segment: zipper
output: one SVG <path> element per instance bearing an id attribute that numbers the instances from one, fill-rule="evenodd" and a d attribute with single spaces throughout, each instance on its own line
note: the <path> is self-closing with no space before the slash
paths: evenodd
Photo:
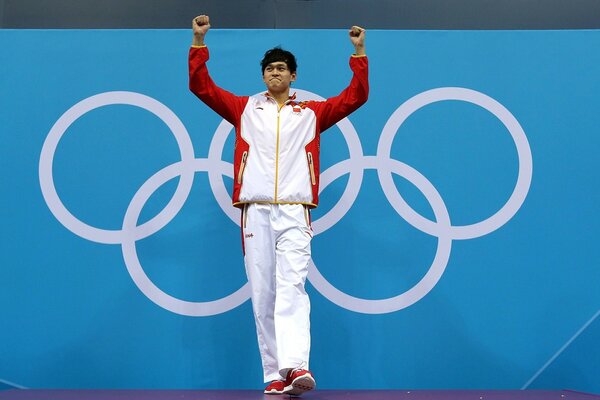
<path id="1" fill-rule="evenodd" d="M 316 180 L 314 168 L 313 157 L 311 152 L 308 152 L 307 154 L 309 165 L 310 174 L 311 182 L 313 186 L 316 185 Z"/>
<path id="2" fill-rule="evenodd" d="M 278 192 L 278 167 L 279 155 L 280 133 L 280 113 L 281 109 L 285 106 L 285 104 L 280 107 L 278 105 L 277 118 L 276 143 L 276 149 L 275 172 L 275 186 L 274 201 L 277 202 Z"/>
<path id="3" fill-rule="evenodd" d="M 243 172 L 245 168 L 246 161 L 248 153 L 248 151 L 244 151 L 242 155 L 240 166 L 237 179 L 238 184 L 240 184 L 242 181 Z"/>

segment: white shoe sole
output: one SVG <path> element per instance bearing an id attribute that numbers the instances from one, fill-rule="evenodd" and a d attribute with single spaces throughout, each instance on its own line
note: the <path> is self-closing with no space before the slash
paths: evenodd
<path id="1" fill-rule="evenodd" d="M 297 378 L 288 386 L 284 390 L 284 394 L 286 394 L 298 396 L 307 391 L 313 390 L 317 384 L 314 379 L 311 375 L 307 374 Z"/>
<path id="2" fill-rule="evenodd" d="M 282 391 L 275 390 L 267 391 L 265 389 L 264 394 L 268 394 L 275 395 L 283 394 L 286 392 Z"/>

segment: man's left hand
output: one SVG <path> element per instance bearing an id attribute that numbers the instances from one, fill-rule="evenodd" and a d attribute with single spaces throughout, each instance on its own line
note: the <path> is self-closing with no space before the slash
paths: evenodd
<path id="1" fill-rule="evenodd" d="M 350 39 L 352 43 L 355 48 L 355 55 L 366 55 L 365 48 L 365 34 L 366 30 L 358 26 L 352 26 L 349 32 Z"/>

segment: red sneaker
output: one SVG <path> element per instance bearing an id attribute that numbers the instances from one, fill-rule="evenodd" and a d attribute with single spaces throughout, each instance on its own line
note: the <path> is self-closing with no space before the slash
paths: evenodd
<path id="1" fill-rule="evenodd" d="M 307 391 L 309 391 L 315 388 L 316 384 L 315 380 L 310 371 L 302 369 L 294 369 L 289 371 L 286 378 L 284 392 L 285 394 L 294 395 L 298 396 Z"/>
<path id="2" fill-rule="evenodd" d="M 264 393 L 267 394 L 283 394 L 286 384 L 285 386 L 285 381 L 279 380 L 274 380 L 265 388 Z"/>

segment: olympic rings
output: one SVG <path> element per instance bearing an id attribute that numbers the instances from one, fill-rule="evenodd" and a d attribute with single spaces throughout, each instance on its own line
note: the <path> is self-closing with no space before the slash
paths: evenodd
<path id="1" fill-rule="evenodd" d="M 382 130 L 376 156 L 365 156 L 356 130 L 347 118 L 337 124 L 349 148 L 349 158 L 334 165 L 322 172 L 320 192 L 342 175 L 350 174 L 347 186 L 338 202 L 324 215 L 312 223 L 316 235 L 334 226 L 351 208 L 359 194 L 365 169 L 376 169 L 384 193 L 394 210 L 413 227 L 438 238 L 436 254 L 430 268 L 420 281 L 407 291 L 391 298 L 371 300 L 354 297 L 339 290 L 324 278 L 312 260 L 310 265 L 308 279 L 322 295 L 339 306 L 352 311 L 371 314 L 390 313 L 412 305 L 432 290 L 442 276 L 450 256 L 452 241 L 476 238 L 490 233 L 508 222 L 521 207 L 528 193 L 531 182 L 533 167 L 531 151 L 526 135 L 516 118 L 501 104 L 489 96 L 471 89 L 456 87 L 446 87 L 425 91 L 404 102 L 391 116 Z M 210 187 L 220 207 L 231 220 L 239 225 L 239 215 L 231 204 L 231 199 L 223 183 L 222 175 L 232 177 L 232 164 L 222 160 L 223 147 L 232 127 L 226 120 L 219 125 L 211 142 L 207 159 L 195 158 L 190 137 L 184 125 L 172 111 L 153 98 L 135 92 L 106 92 L 84 99 L 65 112 L 50 130 L 42 148 L 39 165 L 39 178 L 43 196 L 50 210 L 60 223 L 76 235 L 98 243 L 120 244 L 127 270 L 142 293 L 159 306 L 174 313 L 190 316 L 208 316 L 227 312 L 249 299 L 250 293 L 248 283 L 229 295 L 217 300 L 204 302 L 189 302 L 174 297 L 164 292 L 149 279 L 137 257 L 136 242 L 155 233 L 166 225 L 176 216 L 189 196 L 195 172 L 204 171 L 208 173 Z M 61 137 L 73 122 L 89 111 L 111 104 L 127 104 L 146 109 L 160 118 L 171 129 L 179 147 L 181 160 L 162 169 L 149 178 L 134 195 L 128 207 L 120 230 L 105 230 L 91 226 L 79 220 L 66 209 L 56 191 L 52 174 L 53 159 Z M 486 109 L 503 123 L 513 138 L 518 154 L 519 172 L 513 193 L 503 207 L 487 219 L 470 225 L 453 226 L 442 198 L 433 185 L 421 174 L 411 167 L 390 157 L 392 143 L 398 129 L 411 114 L 429 104 L 446 100 L 454 100 L 468 102 Z M 404 201 L 394 184 L 392 174 L 400 175 L 418 188 L 430 204 L 435 216 L 435 222 L 420 215 Z M 159 214 L 142 225 L 137 225 L 141 210 L 152 194 L 165 183 L 176 177 L 181 177 L 173 197 Z M 323 99 L 314 93 L 297 89 L 298 98 Z"/>

